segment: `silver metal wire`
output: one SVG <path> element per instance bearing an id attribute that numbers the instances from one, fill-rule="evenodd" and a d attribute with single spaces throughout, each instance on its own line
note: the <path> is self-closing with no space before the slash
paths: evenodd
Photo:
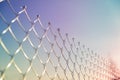
<path id="1" fill-rule="evenodd" d="M 48 27 L 43 26 L 43 25 L 38 14 L 35 20 L 31 19 L 27 11 L 27 7 L 23 6 L 22 10 L 18 12 L 16 11 L 10 2 L 10 0 L 5 1 L 8 3 L 9 7 L 13 13 L 16 17 L 13 18 L 10 23 L 5 18 L 2 14 L 1 12 L 0 15 L 0 19 L 4 25 L 6 25 L 4 29 L 0 33 L 0 80 L 111 80 L 117 76 L 119 76 L 120 74 L 119 70 L 116 70 L 112 65 L 108 58 L 106 59 L 88 48 L 87 49 L 85 45 L 83 45 L 82 46 L 80 42 L 75 41 L 75 38 L 70 39 L 68 34 L 66 33 L 65 37 L 61 33 L 60 29 L 57 29 L 57 33 L 55 33 L 50 22 L 48 23 Z M 25 24 L 23 24 L 23 19 L 26 19 L 30 25 L 29 27 Z M 22 20 L 21 17 L 24 15 L 25 16 Z M 1 25 L 0 28 L 2 27 Z"/>

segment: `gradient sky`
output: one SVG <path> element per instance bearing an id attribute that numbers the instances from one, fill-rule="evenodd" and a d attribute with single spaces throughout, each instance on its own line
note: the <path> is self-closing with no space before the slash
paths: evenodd
<path id="1" fill-rule="evenodd" d="M 60 28 L 62 33 L 69 33 L 70 37 L 74 37 L 78 40 L 82 42 L 81 43 L 86 45 L 88 47 L 101 54 L 110 55 L 119 65 L 120 55 L 120 13 L 120 0 L 47 0 L 49 1 L 43 0 L 10 0 L 16 11 L 20 11 L 21 9 L 20 7 L 24 5 L 25 5 L 29 8 L 27 10 L 32 19 L 34 19 L 37 17 L 34 15 L 40 14 L 41 20 L 43 23 L 43 24 L 47 26 L 47 23 L 50 21 L 55 28 Z M 3 1 L 1 4 L 0 2 L 0 11 L 3 15 L 5 12 L 3 11 L 7 10 Z"/>

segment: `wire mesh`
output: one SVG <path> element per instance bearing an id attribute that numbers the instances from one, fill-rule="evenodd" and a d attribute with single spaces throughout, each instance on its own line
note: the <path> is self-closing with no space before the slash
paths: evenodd
<path id="1" fill-rule="evenodd" d="M 65 35 L 61 34 L 61 33 L 60 29 L 56 29 L 57 33 L 55 33 L 50 22 L 48 22 L 48 26 L 46 28 L 42 23 L 39 15 L 37 15 L 35 20 L 32 20 L 29 15 L 27 11 L 27 7 L 23 6 L 21 11 L 17 12 L 12 5 L 11 6 L 10 0 L 6 0 L 6 3 L 12 16 L 12 18 L 8 20 L 8 18 L 6 18 L 7 14 L 4 14 L 0 13 L 0 64 L 0 80 L 110 80 L 116 77 L 113 75 L 119 75 L 119 72 L 114 71 L 109 68 L 111 68 L 111 64 L 108 59 L 106 59 L 88 48 L 84 45 L 81 45 L 81 43 L 76 41 L 75 38 L 70 39 L 68 34 L 66 33 Z"/>

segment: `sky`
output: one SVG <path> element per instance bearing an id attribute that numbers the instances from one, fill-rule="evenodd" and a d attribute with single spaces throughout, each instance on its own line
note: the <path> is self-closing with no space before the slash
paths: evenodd
<path id="1" fill-rule="evenodd" d="M 85 44 L 86 46 L 100 54 L 104 55 L 109 56 L 114 60 L 116 64 L 120 66 L 120 24 L 120 0 L 47 0 L 49 1 L 43 0 L 10 0 L 12 4 L 16 11 L 20 11 L 22 6 L 26 5 L 27 6 L 27 10 L 32 19 L 35 19 L 37 14 L 39 14 L 43 25 L 48 25 L 46 24 L 50 21 L 53 26 L 55 29 L 60 28 L 62 33 L 67 33 L 71 36 L 69 37 L 75 37 L 76 40 L 81 42 L 81 44 Z M 12 17 L 14 17 L 14 15 L 9 15 L 9 14 L 13 12 L 7 13 L 5 12 L 8 11 L 9 11 L 6 6 L 7 4 L 4 3 L 4 1 L 0 3 L 0 12 L 4 15 L 4 14 L 8 14 L 9 16 L 5 16 L 7 19 L 7 17 L 10 19 L 7 21 L 11 21 Z"/>
<path id="2" fill-rule="evenodd" d="M 120 1 L 118 0 L 73 0 L 52 0 L 48 1 L 42 0 L 26 0 L 22 1 L 15 0 L 11 1 L 11 2 L 16 10 L 21 10 L 20 7 L 25 5 L 27 6 L 27 10 L 32 19 L 35 19 L 37 14 L 39 14 L 41 18 L 42 23 L 45 25 L 50 21 L 53 26 L 55 29 L 60 28 L 63 33 L 69 33 L 70 37 L 74 37 L 83 44 L 84 44 L 91 49 L 92 49 L 97 52 L 104 55 L 104 54 L 107 56 L 112 56 L 112 57 L 118 65 L 118 63 L 120 59 L 120 36 L 120 22 L 119 24 L 120 18 Z M 2 8 L 4 8 L 3 6 Z"/>

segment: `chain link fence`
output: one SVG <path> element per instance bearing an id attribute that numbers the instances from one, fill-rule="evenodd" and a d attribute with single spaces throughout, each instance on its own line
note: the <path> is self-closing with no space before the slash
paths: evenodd
<path id="1" fill-rule="evenodd" d="M 51 24 L 49 21 L 47 27 L 42 25 L 39 14 L 36 18 L 37 19 L 33 20 L 31 19 L 27 11 L 27 10 L 26 6 L 23 6 L 21 11 L 17 12 L 12 6 L 10 2 L 10 0 L 7 0 L 5 1 L 8 7 L 8 12 L 4 14 L 0 13 L 0 80 L 111 80 L 116 77 L 114 76 L 119 74 L 119 70 L 118 72 L 114 71 L 111 68 L 111 62 L 88 48 L 87 49 L 85 45 L 81 45 L 79 41 L 78 43 L 74 38 L 70 39 L 68 34 L 66 33 L 65 35 L 61 34 L 61 33 L 60 29 L 54 30 L 53 29 Z M 13 15 L 9 17 L 8 14 L 9 14 Z"/>

